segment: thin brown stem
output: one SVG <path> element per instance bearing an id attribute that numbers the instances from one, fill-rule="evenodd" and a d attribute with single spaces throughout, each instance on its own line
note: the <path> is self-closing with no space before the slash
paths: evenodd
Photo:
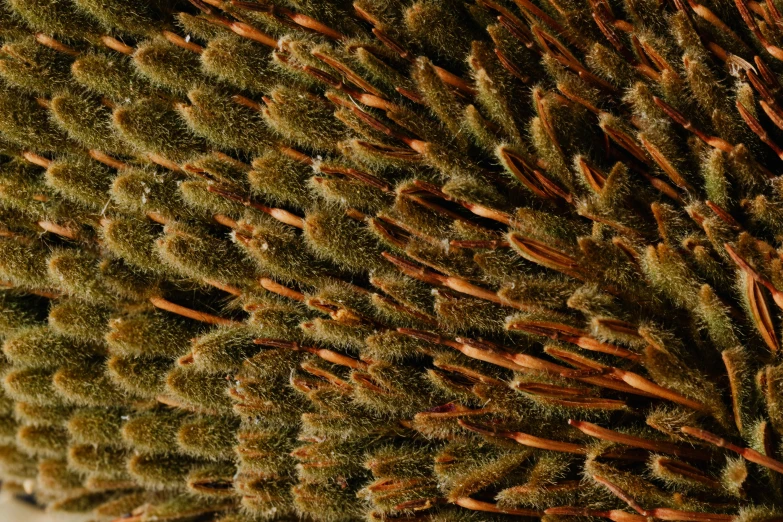
<path id="1" fill-rule="evenodd" d="M 645 449 L 649 451 L 676 455 L 685 458 L 692 458 L 702 460 L 709 460 L 710 454 L 704 451 L 680 446 L 675 444 L 663 441 L 656 441 L 634 436 L 604 428 L 588 422 L 569 419 L 568 423 L 586 434 L 599 439 Z"/>
<path id="2" fill-rule="evenodd" d="M 708 431 L 688 426 L 680 428 L 683 433 L 707 442 L 718 447 L 727 449 L 740 455 L 745 459 L 783 474 L 783 463 L 777 460 L 762 454 L 752 449 L 738 446 Z"/>
<path id="3" fill-rule="evenodd" d="M 161 297 L 150 297 L 150 302 L 157 308 L 164 310 L 204 323 L 225 326 L 232 326 L 240 324 L 240 322 L 228 319 L 204 312 L 197 311 L 174 303 Z"/>

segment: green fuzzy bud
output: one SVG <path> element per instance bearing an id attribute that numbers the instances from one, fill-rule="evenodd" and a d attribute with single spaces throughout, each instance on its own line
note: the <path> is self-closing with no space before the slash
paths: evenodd
<path id="1" fill-rule="evenodd" d="M 115 498 L 107 501 L 94 509 L 94 516 L 105 518 L 114 518 L 121 517 L 131 512 L 138 507 L 147 503 L 155 501 L 165 496 L 159 492 L 139 491 L 132 491 L 134 492 L 120 494 Z"/>
<path id="2" fill-rule="evenodd" d="M 424 314 L 430 314 L 433 310 L 433 297 L 431 289 L 426 285 L 416 280 L 394 272 L 374 274 L 371 280 L 372 284 L 399 302 L 415 310 Z"/>
<path id="3" fill-rule="evenodd" d="M 156 295 L 159 295 L 160 291 L 158 287 L 160 283 L 158 276 L 147 273 L 131 265 L 126 264 L 122 259 L 116 259 L 108 258 L 101 262 L 100 268 L 100 272 L 105 284 L 121 298 L 137 301 L 145 300 Z"/>
<path id="4" fill-rule="evenodd" d="M 108 193 L 114 173 L 105 166 L 97 162 L 78 157 L 72 157 L 53 162 L 46 171 L 46 184 L 67 198 L 77 203 L 96 210 L 106 208 L 111 200 Z"/>
<path id="5" fill-rule="evenodd" d="M 20 213 L 20 219 L 27 221 L 32 217 L 42 217 L 48 210 L 48 201 L 55 193 L 44 184 L 44 178 L 38 168 L 25 162 L 19 161 L 10 161 L 0 166 L 0 197 L 5 205 L 11 207 Z"/>
<path id="6" fill-rule="evenodd" d="M 512 508 L 523 506 L 529 506 L 545 510 L 550 505 L 572 505 L 579 498 L 581 485 L 579 480 L 568 480 L 569 470 L 574 460 L 565 454 L 542 454 L 531 468 L 524 484 L 506 489 L 500 492 L 497 497 L 499 506 Z"/>
<path id="7" fill-rule="evenodd" d="M 369 336 L 366 340 L 366 345 L 362 352 L 362 357 L 371 360 L 379 360 L 391 362 L 400 362 L 411 359 L 415 360 L 429 353 L 435 346 L 430 343 L 396 332 L 390 331 Z"/>
<path id="8" fill-rule="evenodd" d="M 167 225 L 166 233 L 157 243 L 159 255 L 170 266 L 178 272 L 186 276 L 197 280 L 204 279 L 212 279 L 228 284 L 237 284 L 244 285 L 256 278 L 256 271 L 255 267 L 232 242 L 211 236 L 206 231 L 179 225 Z"/>
<path id="9" fill-rule="evenodd" d="M 40 405 L 24 402 L 16 402 L 14 405 L 14 416 L 21 424 L 38 426 L 45 425 L 61 425 L 65 423 L 73 413 L 72 407 L 59 404 L 51 405 Z"/>
<path id="10" fill-rule="evenodd" d="M 80 38 L 86 33 L 98 34 L 99 28 L 93 19 L 80 11 L 71 2 L 43 0 L 7 0 L 7 4 L 14 12 L 22 17 L 26 23 L 36 30 L 48 34 Z"/>
<path id="11" fill-rule="evenodd" d="M 328 203 L 345 208 L 353 208 L 372 214 L 376 214 L 390 207 L 394 201 L 394 196 L 388 191 L 381 190 L 362 181 L 328 177 L 314 177 L 309 180 L 314 193 L 322 198 Z"/>
<path id="12" fill-rule="evenodd" d="M 771 520 L 780 515 L 780 509 L 769 507 L 760 507 L 754 506 L 752 507 L 744 507 L 740 508 L 737 518 L 738 522 L 761 522 Z"/>
<path id="13" fill-rule="evenodd" d="M 84 55 L 74 62 L 71 69 L 73 77 L 77 82 L 99 94 L 105 96 L 118 103 L 128 103 L 133 100 L 151 95 L 155 91 L 148 80 L 137 72 L 128 57 L 120 55 L 108 55 L 96 53 Z"/>
<path id="14" fill-rule="evenodd" d="M 318 285 L 329 279 L 335 270 L 333 266 L 319 259 L 309 251 L 302 249 L 301 240 L 292 230 L 279 230 L 278 233 L 265 233 L 261 231 L 255 232 L 251 238 L 235 234 L 235 238 L 240 240 L 242 245 L 259 265 L 276 277 L 284 281 L 293 281 L 307 285 Z"/>
<path id="15" fill-rule="evenodd" d="M 103 219 L 101 232 L 106 245 L 112 252 L 142 270 L 155 274 L 165 274 L 168 270 L 157 253 L 156 242 L 161 232 L 159 226 L 147 220 L 120 217 Z"/>
<path id="16" fill-rule="evenodd" d="M 171 43 L 163 37 L 159 37 L 152 40 L 144 42 L 138 45 L 133 55 L 133 62 L 139 72 L 148 78 L 152 84 L 182 95 L 204 81 L 200 68 L 199 55 Z"/>
<path id="17" fill-rule="evenodd" d="M 290 371 L 281 377 L 280 372 L 270 372 L 268 368 L 267 371 L 249 372 L 249 375 L 241 374 L 235 375 L 235 383 L 228 392 L 234 400 L 233 411 L 247 421 L 263 418 L 270 422 L 283 426 L 290 426 L 298 423 L 303 411 L 308 409 L 306 401 L 284 382 L 291 375 Z M 279 384 L 270 388 L 264 384 L 267 380 L 262 380 L 264 376 L 271 377 L 271 382 L 278 382 Z M 282 367 L 283 354 L 277 353 L 277 361 Z"/>
<path id="18" fill-rule="evenodd" d="M 370 79 L 392 90 L 398 87 L 413 91 L 413 86 L 411 80 L 396 68 L 390 65 L 383 59 L 389 59 L 394 60 L 384 47 L 367 46 L 359 44 L 354 50 L 354 58 L 366 71 Z"/>
<path id="19" fill-rule="evenodd" d="M 310 212 L 306 217 L 304 230 L 307 243 L 320 257 L 332 260 L 347 270 L 358 271 L 372 270 L 385 268 L 387 264 L 381 255 L 381 250 L 375 238 L 358 222 L 348 217 L 337 209 L 333 208 L 326 208 Z"/>
<path id="20" fill-rule="evenodd" d="M 122 425 L 121 431 L 122 439 L 137 451 L 152 453 L 157 452 L 164 453 L 169 451 L 174 445 L 179 428 L 183 421 L 185 416 L 182 412 L 175 409 L 155 409 L 134 416 Z"/>
<path id="21" fill-rule="evenodd" d="M 635 498 L 647 504 L 664 505 L 670 501 L 666 492 L 651 482 L 636 474 L 619 469 L 607 464 L 600 463 L 593 460 L 588 460 L 585 467 L 587 472 L 591 478 L 599 476 L 610 481 L 624 491 L 631 491 Z"/>
<path id="22" fill-rule="evenodd" d="M 444 58 L 456 55 L 463 56 L 469 53 L 470 43 L 478 33 L 478 29 L 474 24 L 465 8 L 465 4 L 453 4 L 444 0 L 419 0 L 408 7 L 404 14 L 404 21 L 412 36 L 422 45 L 436 56 Z"/>
<path id="23" fill-rule="evenodd" d="M 711 477 L 702 473 L 699 469 L 695 468 L 687 463 L 679 460 L 659 455 L 652 455 L 648 462 L 648 466 L 653 476 L 670 485 L 683 490 L 695 492 L 710 492 L 716 484 L 716 481 Z"/>
<path id="24" fill-rule="evenodd" d="M 761 194 L 750 200 L 744 200 L 742 203 L 746 211 L 750 214 L 751 218 L 755 223 L 771 232 L 779 237 L 783 232 L 783 221 L 780 216 L 783 209 L 783 205 L 778 201 L 769 199 Z"/>
<path id="25" fill-rule="evenodd" d="M 52 371 L 46 369 L 36 368 L 31 368 L 27 369 L 13 370 L 5 375 L 3 379 L 3 388 L 10 398 L 19 401 L 26 402 L 37 405 L 54 405 L 61 404 L 62 400 L 55 390 L 52 379 L 53 375 Z"/>
<path id="26" fill-rule="evenodd" d="M 54 374 L 52 381 L 59 394 L 68 401 L 81 406 L 103 407 L 114 406 L 127 398 L 127 394 L 111 382 L 106 372 L 105 363 L 101 361 L 95 361 L 77 366 L 62 368 Z"/>
<path id="27" fill-rule="evenodd" d="M 304 209 L 310 206 L 312 199 L 312 194 L 308 188 L 306 182 L 312 174 L 312 169 L 305 165 L 283 154 L 272 150 L 253 160 L 253 169 L 247 175 L 251 190 L 256 194 L 270 200 L 275 203 L 285 205 L 292 205 Z"/>
<path id="28" fill-rule="evenodd" d="M 368 452 L 364 463 L 365 467 L 371 471 L 374 477 L 397 478 L 414 478 L 425 477 L 429 474 L 437 446 L 428 444 L 422 445 L 408 442 L 400 445 L 386 445 Z"/>
<path id="29" fill-rule="evenodd" d="M 635 78 L 634 71 L 624 59 L 608 47 L 600 43 L 595 43 L 590 49 L 589 53 L 586 57 L 586 63 L 598 76 L 614 85 L 620 85 L 632 83 Z"/>
<path id="30" fill-rule="evenodd" d="M 372 294 L 371 299 L 378 317 L 382 320 L 388 323 L 398 324 L 401 326 L 417 328 L 427 327 L 432 325 L 432 320 L 429 316 L 423 315 L 405 307 L 391 299 L 380 294 Z"/>
<path id="31" fill-rule="evenodd" d="M 139 484 L 149 489 L 158 489 L 177 488 L 194 465 L 194 461 L 188 457 L 169 454 L 138 454 L 128 459 L 128 471 Z"/>
<path id="32" fill-rule="evenodd" d="M 109 325 L 110 330 L 105 337 L 111 353 L 117 355 L 142 356 L 150 357 L 155 356 L 174 358 L 178 357 L 185 353 L 190 345 L 191 338 L 196 337 L 201 329 L 201 325 L 192 321 L 160 311 L 151 311 L 127 316 L 119 316 L 110 320 Z"/>
<path id="33" fill-rule="evenodd" d="M 192 105 L 178 105 L 179 111 L 192 130 L 212 144 L 223 149 L 240 151 L 251 154 L 260 152 L 271 144 L 270 133 L 260 113 L 235 101 L 230 94 L 214 88 L 199 87 L 188 92 L 188 98 Z"/>
<path id="34" fill-rule="evenodd" d="M 65 151 L 70 149 L 72 145 L 67 136 L 49 119 L 47 109 L 38 104 L 34 98 L 24 93 L 7 87 L 0 92 L 0 130 L 6 139 L 21 146 L 29 148 L 39 153 Z"/>
<path id="35" fill-rule="evenodd" d="M 204 72 L 213 75 L 225 82 L 241 89 L 259 93 L 264 93 L 274 86 L 275 71 L 272 67 L 266 48 L 254 42 L 232 35 L 221 34 L 215 38 L 210 38 L 208 44 L 201 55 L 201 62 Z"/>
<path id="36" fill-rule="evenodd" d="M 290 427 L 286 428 L 280 427 L 261 428 L 252 421 L 243 425 L 236 435 L 239 442 L 237 448 L 238 462 L 240 466 L 240 472 L 249 476 L 264 476 L 283 479 L 295 476 L 294 459 L 291 455 L 296 443 L 295 438 L 296 430 Z M 248 479 L 243 476 L 243 481 Z"/>
<path id="37" fill-rule="evenodd" d="M 302 339 L 301 321 L 308 317 L 304 307 L 287 302 L 272 301 L 271 303 L 265 303 L 254 309 L 248 323 L 255 329 L 258 337 L 278 338 L 298 341 Z"/>
<path id="38" fill-rule="evenodd" d="M 338 347 L 349 350 L 361 350 L 365 345 L 365 338 L 374 331 L 371 327 L 364 325 L 345 324 L 334 320 L 318 318 L 304 324 L 305 329 L 305 334 L 313 340 L 319 343 L 332 344 Z"/>
<path id="39" fill-rule="evenodd" d="M 0 293 L 0 336 L 4 337 L 15 330 L 31 326 L 38 323 L 44 319 L 42 312 L 43 307 L 36 297 L 24 295 L 16 295 L 14 292 L 4 291 Z"/>
<path id="40" fill-rule="evenodd" d="M 203 152 L 204 142 L 188 131 L 170 102 L 161 99 L 147 98 L 115 109 L 113 115 L 113 121 L 121 136 L 135 148 L 142 152 L 156 154 L 175 162 L 180 163 L 199 153 Z"/>
<path id="41" fill-rule="evenodd" d="M 82 485 L 82 477 L 78 474 L 68 469 L 66 460 L 48 459 L 39 462 L 38 469 L 38 480 L 41 487 L 44 491 L 52 493 L 65 493 L 79 489 Z"/>
<path id="42" fill-rule="evenodd" d="M 732 203 L 730 193 L 731 186 L 728 177 L 728 167 L 725 154 L 717 149 L 713 149 L 702 161 L 700 170 L 705 182 L 705 190 L 709 199 L 723 208 L 730 208 Z"/>
<path id="43" fill-rule="evenodd" d="M 177 434 L 177 446 L 185 453 L 192 456 L 212 460 L 218 460 L 223 459 L 232 460 L 234 456 L 234 446 L 237 442 L 236 434 L 240 423 L 235 419 L 230 417 L 222 417 L 204 416 L 196 419 L 183 422 Z"/>
<path id="44" fill-rule="evenodd" d="M 101 0 L 73 0 L 74 4 L 86 14 L 99 20 L 106 30 L 118 29 L 119 31 L 135 35 L 144 35 L 158 31 L 166 19 L 161 10 L 166 4 L 158 0 L 130 5 L 123 1 Z"/>
<path id="45" fill-rule="evenodd" d="M 703 375 L 687 366 L 685 362 L 671 353 L 649 345 L 645 353 L 645 366 L 653 380 L 660 385 L 670 388 L 687 397 L 692 398 L 704 405 L 703 409 L 708 412 L 722 425 L 728 425 L 728 413 L 724 404 L 716 399 L 718 396 L 713 384 Z M 645 333 L 649 336 L 649 329 Z"/>
<path id="46" fill-rule="evenodd" d="M 127 450 L 113 447 L 88 444 L 86 445 L 71 445 L 68 449 L 68 453 L 67 457 L 69 466 L 73 469 L 82 473 L 97 473 L 108 477 L 119 478 L 123 478 L 127 477 L 125 463 L 128 456 Z"/>
<path id="47" fill-rule="evenodd" d="M 513 471 L 525 460 L 529 457 L 529 451 L 524 449 L 513 451 L 505 451 L 485 445 L 475 444 L 469 449 L 464 442 L 455 442 L 446 447 L 436 458 L 435 473 L 450 498 L 455 499 L 467 496 L 493 484 L 499 485 L 511 479 Z M 447 457 L 456 457 L 451 460 Z"/>
<path id="48" fill-rule="evenodd" d="M 409 418 L 421 411 L 427 410 L 445 401 L 444 397 L 438 394 L 427 378 L 426 373 L 409 367 L 392 363 L 376 362 L 368 366 L 366 373 L 354 372 L 352 379 L 361 383 L 369 383 L 369 386 L 356 386 L 355 391 L 356 401 L 374 411 L 404 418 Z"/>
<path id="49" fill-rule="evenodd" d="M 270 100 L 262 111 L 269 126 L 286 139 L 297 145 L 321 151 L 331 151 L 335 150 L 337 142 L 345 138 L 345 129 L 333 116 L 333 109 L 331 104 L 320 97 L 283 87 L 278 87 L 269 94 Z"/>
<path id="50" fill-rule="evenodd" d="M 699 314 L 706 327 L 707 332 L 717 349 L 728 350 L 740 345 L 729 316 L 729 311 L 710 286 L 703 285 L 699 293 L 700 304 L 699 309 Z"/>
<path id="51" fill-rule="evenodd" d="M 262 516 L 267 513 L 273 513 L 280 516 L 294 516 L 295 512 L 292 505 L 291 481 L 284 481 L 253 476 L 244 477 L 240 475 L 237 481 L 237 489 L 243 494 L 241 505 L 247 513 L 242 516 L 226 517 L 225 522 L 243 522 L 257 520 L 257 516 Z"/>
<path id="52" fill-rule="evenodd" d="M 160 214 L 169 219 L 177 219 L 191 216 L 192 212 L 180 197 L 176 179 L 169 173 L 165 173 L 143 169 L 128 169 L 115 178 L 110 191 L 112 198 L 120 207 L 134 213 L 145 213 L 150 212 Z"/>
<path id="53" fill-rule="evenodd" d="M 435 310 L 443 326 L 451 331 L 467 333 L 474 330 L 482 333 L 499 332 L 503 330 L 506 319 L 508 315 L 507 311 L 498 306 L 483 300 L 455 296 L 444 292 L 440 292 L 436 295 Z"/>
<path id="54" fill-rule="evenodd" d="M 419 58 L 413 68 L 412 75 L 419 91 L 423 96 L 426 104 L 456 139 L 456 146 L 463 151 L 468 144 L 465 136 L 460 134 L 464 108 L 455 94 L 438 75 L 432 63 L 427 58 Z"/>
<path id="55" fill-rule="evenodd" d="M 17 442 L 20 448 L 31 455 L 42 457 L 55 458 L 64 457 L 68 442 L 68 433 L 63 427 L 55 426 L 22 426 L 17 433 Z"/>
<path id="56" fill-rule="evenodd" d="M 515 81 L 503 67 L 496 57 L 487 47 L 474 42 L 469 60 L 478 92 L 477 101 L 482 109 L 492 121 L 501 126 L 505 134 L 516 143 L 523 142 L 519 123 L 523 115 L 520 108 L 508 103 L 511 100 L 522 98 L 522 94 Z"/>
<path id="57" fill-rule="evenodd" d="M 466 128 L 472 136 L 474 143 L 485 150 L 491 152 L 497 147 L 500 137 L 493 126 L 490 123 L 479 111 L 474 105 L 468 105 L 465 109 L 464 119 Z"/>
<path id="58" fill-rule="evenodd" d="M 126 412 L 120 408 L 79 408 L 68 420 L 66 426 L 71 438 L 75 444 L 102 446 L 120 446 L 122 442 L 120 435 L 120 429 L 124 421 L 123 418 L 127 416 Z"/>
<path id="59" fill-rule="evenodd" d="M 191 350 L 194 366 L 201 371 L 212 373 L 223 373 L 239 367 L 243 362 L 258 351 L 258 347 L 252 342 L 257 336 L 257 330 L 253 328 L 233 327 L 219 327 L 200 337 L 193 342 Z"/>
<path id="60" fill-rule="evenodd" d="M 220 152 L 215 151 L 192 160 L 184 167 L 186 170 L 195 172 L 198 174 L 206 173 L 208 177 L 222 184 L 244 187 L 247 182 L 248 165 Z"/>
<path id="61" fill-rule="evenodd" d="M 1 50 L 4 59 L 0 63 L 0 76 L 9 84 L 24 91 L 36 94 L 50 95 L 66 88 L 70 80 L 71 57 L 40 44 L 34 38 L 30 37 L 22 40 L 12 41 L 6 41 Z"/>
<path id="62" fill-rule="evenodd" d="M 102 351 L 100 346 L 93 343 L 80 341 L 57 333 L 47 326 L 39 326 L 24 329 L 16 332 L 11 336 L 7 337 L 3 345 L 3 352 L 15 366 L 25 368 L 48 368 L 53 369 L 63 365 L 71 363 L 77 364 Z"/>
<path id="63" fill-rule="evenodd" d="M 646 273 L 656 286 L 670 298 L 682 306 L 693 309 L 698 306 L 698 294 L 700 286 L 693 274 L 678 254 L 663 244 L 659 244 L 657 248 L 650 246 L 647 250 L 643 265 Z"/>
<path id="64" fill-rule="evenodd" d="M 301 482 L 320 483 L 328 482 L 332 476 L 341 476 L 348 480 L 361 476 L 366 472 L 362 469 L 361 460 L 362 454 L 358 447 L 337 439 L 328 439 L 322 442 L 311 443 L 295 448 L 292 454 L 299 462 L 297 466 L 298 476 Z"/>
<path id="65" fill-rule="evenodd" d="M 241 203 L 225 197 L 221 194 L 210 191 L 210 188 L 215 184 L 211 181 L 183 181 L 179 186 L 181 198 L 191 209 L 200 214 L 205 221 L 211 220 L 215 215 L 221 215 L 236 219 L 241 219 L 247 211 L 245 206 Z"/>
<path id="66" fill-rule="evenodd" d="M 127 393 L 150 400 L 155 399 L 164 391 L 166 376 L 173 364 L 169 359 L 161 358 L 142 358 L 123 356 L 109 358 L 107 365 L 107 373 L 113 384 Z"/>
<path id="67" fill-rule="evenodd" d="M 230 410 L 231 402 L 227 393 L 227 382 L 224 375 L 218 374 L 217 375 L 201 373 L 187 366 L 174 368 L 168 375 L 166 381 L 166 391 L 178 400 L 195 409 L 210 412 L 224 412 Z"/>
<path id="68" fill-rule="evenodd" d="M 66 290 L 71 294 L 86 300 L 95 300 L 103 302 L 110 302 L 116 298 L 115 294 L 107 287 L 101 276 L 98 264 L 99 259 L 93 255 L 75 250 L 62 250 L 53 252 L 48 259 L 48 270 L 50 279 L 59 283 L 60 287 Z"/>
<path id="69" fill-rule="evenodd" d="M 22 235 L 30 237 L 40 232 L 40 228 L 38 224 L 30 221 L 30 215 L 26 215 L 19 207 L 23 207 L 27 205 L 17 205 L 18 202 L 9 201 L 7 192 L 8 186 L 2 178 L 2 174 L 0 173 L 0 205 L 0 218 L 3 224 L 3 230 L 10 235 Z"/>
<path id="70" fill-rule="evenodd" d="M 129 155 L 132 149 L 121 140 L 112 124 L 112 114 L 110 109 L 102 103 L 96 96 L 84 93 L 67 93 L 60 93 L 52 98 L 50 108 L 55 120 L 68 134 L 71 138 L 89 149 L 96 149 L 103 152 L 121 155 Z"/>
<path id="71" fill-rule="evenodd" d="M 0 37 L 7 39 L 23 38 L 29 34 L 29 29 L 25 23 L 13 12 L 8 8 L 1 10 L 0 13 Z"/>

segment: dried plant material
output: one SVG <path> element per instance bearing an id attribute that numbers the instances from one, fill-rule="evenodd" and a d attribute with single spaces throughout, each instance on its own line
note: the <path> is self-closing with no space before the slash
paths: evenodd
<path id="1" fill-rule="evenodd" d="M 783 366 L 779 362 L 783 300 L 783 186 L 778 175 L 783 149 L 783 14 L 773 1 L 711 2 L 527 0 L 188 1 L 6 0 L 0 24 L 0 482 L 13 494 L 24 492 L 52 511 L 79 512 L 94 520 L 240 522 L 265 520 L 478 522 L 518 517 L 550 519 L 604 518 L 617 522 L 773 522 L 780 519 L 783 475 L 778 442 L 783 429 Z"/>

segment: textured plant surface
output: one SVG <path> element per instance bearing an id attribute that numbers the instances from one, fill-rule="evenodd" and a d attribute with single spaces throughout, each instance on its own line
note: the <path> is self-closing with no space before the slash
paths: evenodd
<path id="1" fill-rule="evenodd" d="M 531 517 L 563 522 L 591 517 L 616 521 L 758 522 L 783 519 L 783 320 L 783 5 L 764 1 L 552 0 L 190 0 L 4 0 L 0 14 L 0 332 L 3 354 L 0 411 L 0 474 L 5 489 L 29 493 L 53 511 L 90 512 L 95 521 L 254 520 L 479 522 Z"/>

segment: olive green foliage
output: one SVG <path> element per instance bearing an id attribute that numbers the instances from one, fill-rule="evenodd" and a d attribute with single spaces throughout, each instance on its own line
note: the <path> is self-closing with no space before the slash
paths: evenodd
<path id="1" fill-rule="evenodd" d="M 641 0 L 0 0 L 0 484 L 11 494 L 28 494 L 49 511 L 81 514 L 91 521 L 176 522 L 497 522 L 527 518 L 557 522 L 605 518 L 617 522 L 775 522 L 783 517 L 783 93 L 783 5 L 777 0 L 696 3 Z"/>

